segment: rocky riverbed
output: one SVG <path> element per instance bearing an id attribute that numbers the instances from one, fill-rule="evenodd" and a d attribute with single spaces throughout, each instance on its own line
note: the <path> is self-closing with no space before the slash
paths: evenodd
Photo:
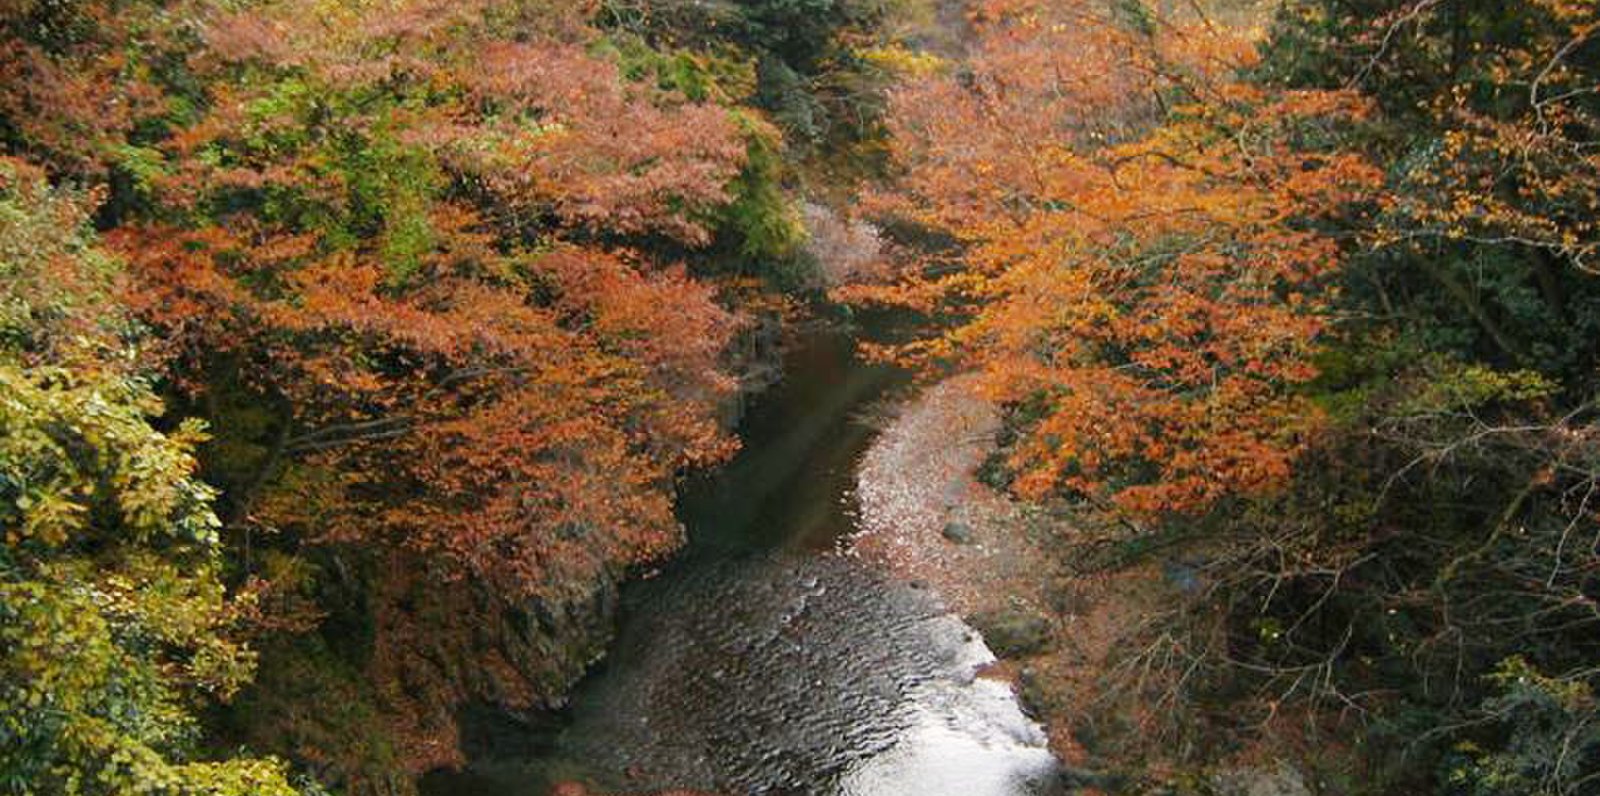
<path id="1" fill-rule="evenodd" d="M 624 588 L 619 637 L 553 725 L 519 735 L 513 730 L 495 733 L 494 748 L 480 749 L 463 773 L 436 776 L 430 793 L 493 796 L 538 794 L 574 781 L 605 792 L 644 793 L 683 788 L 723 793 L 864 796 L 1024 796 L 1052 792 L 1061 781 L 1042 726 L 1024 713 L 1008 683 L 978 675 L 995 664 L 993 652 L 938 591 L 851 549 L 851 540 L 865 537 L 856 492 L 859 463 L 875 435 L 864 419 L 905 377 L 859 359 L 847 330 L 816 329 L 785 356 L 785 380 L 753 403 L 740 429 L 746 445 L 738 458 L 706 482 L 693 485 L 679 503 L 691 545 L 658 573 Z"/>

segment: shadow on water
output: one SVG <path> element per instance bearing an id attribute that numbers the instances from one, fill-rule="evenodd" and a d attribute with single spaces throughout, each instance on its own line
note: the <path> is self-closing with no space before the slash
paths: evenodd
<path id="1" fill-rule="evenodd" d="M 556 781 L 579 780 L 622 793 L 683 787 L 732 793 L 881 795 L 906 793 L 990 796 L 1031 793 L 1056 770 L 1039 727 L 1022 715 L 1008 688 L 974 676 L 992 657 L 980 638 L 924 590 L 888 581 L 835 549 L 854 527 L 854 469 L 872 434 L 860 415 L 908 377 L 898 370 L 859 361 L 851 336 L 839 329 L 817 327 L 786 353 L 784 381 L 758 399 L 740 423 L 744 449 L 726 468 L 685 486 L 679 513 L 689 530 L 691 544 L 660 576 L 624 588 L 622 625 L 605 661 L 579 686 L 565 715 L 547 729 L 517 728 L 494 716 L 464 716 L 478 747 L 466 772 L 432 774 L 423 785 L 429 796 L 540 796 Z"/>
<path id="2" fill-rule="evenodd" d="M 870 441 L 871 432 L 859 415 L 892 388 L 907 383 L 907 374 L 890 366 L 868 364 L 856 356 L 854 337 L 839 327 L 819 326 L 804 333 L 784 357 L 784 379 L 750 406 L 739 427 L 743 450 L 728 466 L 688 483 L 679 499 L 679 514 L 689 531 L 691 543 L 684 557 L 691 561 L 769 550 L 829 550 L 853 528 L 854 465 Z"/>

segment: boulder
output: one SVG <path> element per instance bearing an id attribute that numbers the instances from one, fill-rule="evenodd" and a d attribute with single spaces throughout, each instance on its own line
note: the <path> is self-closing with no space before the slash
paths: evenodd
<path id="1" fill-rule="evenodd" d="M 1017 608 L 1009 608 L 993 611 L 984 612 L 973 617 L 971 623 L 980 631 L 989 647 L 1000 657 L 1014 658 L 1034 654 L 1044 650 L 1050 643 L 1050 623 L 1046 618 L 1034 612 Z"/>
<path id="2" fill-rule="evenodd" d="M 1280 761 L 1275 767 L 1252 767 L 1232 769 L 1219 772 L 1210 777 L 1217 796 L 1313 796 L 1301 773 L 1291 765 Z"/>
<path id="3" fill-rule="evenodd" d="M 974 539 L 974 533 L 972 527 L 963 522 L 957 521 L 951 521 L 946 524 L 941 532 L 944 538 L 956 544 L 971 544 Z"/>

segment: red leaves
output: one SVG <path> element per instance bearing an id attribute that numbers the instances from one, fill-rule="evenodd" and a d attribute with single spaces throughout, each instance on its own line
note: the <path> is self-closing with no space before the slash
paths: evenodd
<path id="1" fill-rule="evenodd" d="M 507 644 L 479 645 L 484 625 L 508 623 L 531 596 L 582 603 L 620 569 L 671 550 L 681 534 L 671 503 L 679 470 L 720 461 L 736 446 L 719 424 L 720 405 L 736 385 L 723 368 L 723 351 L 742 322 L 683 268 L 653 261 L 643 252 L 706 245 L 746 161 L 746 131 L 763 123 L 626 77 L 596 40 L 593 3 L 412 0 L 372 3 L 277 0 L 164 4 L 92 1 L 48 9 L 77 19 L 69 36 L 38 26 L 0 25 L 0 116 L 12 137 L 64 181 L 118 177 L 108 240 L 127 265 L 125 300 L 150 328 L 181 401 L 216 421 L 206 469 L 225 490 L 231 521 L 270 533 L 268 548 L 337 544 L 364 563 L 394 566 L 370 582 L 375 635 L 368 671 L 401 737 L 396 754 L 418 767 L 455 761 L 448 711 L 468 696 L 526 705 L 532 694 L 578 675 L 548 663 L 542 637 L 513 639 L 528 649 L 518 661 L 499 659 Z M 275 598 L 281 617 L 261 617 L 262 628 L 305 629 L 316 617 Z M 467 689 L 459 680 L 483 670 L 503 681 Z M 343 738 L 294 751 L 314 759 Z M 406 604 L 445 606 L 422 617 Z M 586 654 L 559 665 L 581 669 Z"/>
<path id="2" fill-rule="evenodd" d="M 666 485 L 681 466 L 714 462 L 733 449 L 716 420 L 716 408 L 735 386 L 719 367 L 719 356 L 738 323 L 680 269 L 650 272 L 615 255 L 567 247 L 523 262 L 531 283 L 503 282 L 513 263 L 481 269 L 502 278 L 478 279 L 441 266 L 413 289 L 396 291 L 385 283 L 385 270 L 371 259 L 348 251 L 322 254 L 301 235 L 265 235 L 254 246 L 216 229 L 190 233 L 149 227 L 120 231 L 112 240 L 129 257 L 133 302 L 178 351 L 248 351 L 246 381 L 289 399 L 296 412 L 290 450 L 314 457 L 321 467 L 368 473 L 365 478 L 308 482 L 304 503 L 276 499 L 272 525 L 300 526 L 316 536 L 329 513 L 342 517 L 336 535 L 343 541 L 388 539 L 446 559 L 513 592 L 536 592 L 589 582 L 602 569 L 660 554 L 678 538 Z M 548 306 L 527 300 L 535 283 L 553 295 Z M 376 516 L 368 502 L 375 489 L 388 495 Z M 349 504 L 328 510 L 329 499 Z"/>
<path id="3" fill-rule="evenodd" d="M 338 206 L 344 186 L 331 178 L 325 152 L 282 150 L 275 140 L 300 137 L 314 124 L 329 124 L 329 133 L 382 133 L 439 159 L 449 172 L 493 193 L 497 212 L 524 224 L 553 217 L 588 234 L 669 236 L 694 246 L 709 243 L 708 217 L 731 198 L 726 189 L 746 163 L 744 133 L 729 111 L 623 78 L 614 62 L 590 52 L 593 31 L 581 26 L 576 8 L 521 13 L 512 26 L 487 2 L 453 3 L 419 0 L 372 6 L 289 0 L 211 16 L 203 28 L 207 46 L 190 59 L 198 74 L 211 80 L 212 105 L 161 145 L 176 167 L 154 180 L 167 201 L 189 205 L 199 192 L 275 189 L 304 192 Z M 350 115 L 314 123 L 343 93 L 389 91 L 407 95 L 407 101 L 368 116 Z M 265 70 L 272 80 L 237 80 L 241 68 Z M 201 158 L 198 153 L 221 144 L 228 158 Z"/>
<path id="4" fill-rule="evenodd" d="M 709 233 L 697 215 L 730 200 L 725 188 L 744 165 L 745 151 L 740 131 L 724 109 L 685 102 L 681 98 L 622 82 L 614 65 L 591 56 L 576 46 L 500 42 L 486 49 L 462 74 L 463 83 L 474 91 L 477 102 L 502 106 L 510 119 L 487 128 L 494 146 L 484 151 L 481 140 L 464 140 L 454 156 L 462 167 L 479 174 L 514 207 L 525 210 L 548 206 L 570 225 L 617 233 L 664 233 L 697 245 L 709 242 Z"/>
<path id="5" fill-rule="evenodd" d="M 662 235 L 693 246 L 710 242 L 708 223 L 746 162 L 741 126 L 722 108 L 630 81 L 589 46 L 595 34 L 581 9 L 406 0 L 362 5 L 283 0 L 212 11 L 181 38 L 193 87 L 146 147 L 158 162 L 145 174 L 142 196 L 185 224 L 130 226 L 110 236 L 130 264 L 129 303 L 161 332 L 178 382 L 199 393 L 225 360 L 243 383 L 289 414 L 285 453 L 300 467 L 278 488 L 293 493 L 262 496 L 262 521 L 314 537 L 400 545 L 519 595 L 589 583 L 599 571 L 663 552 L 677 535 L 669 487 L 679 468 L 714 462 L 733 449 L 716 420 L 716 408 L 734 387 L 719 358 L 739 322 L 681 268 L 659 268 L 635 253 L 561 242 Z M 81 64 L 59 70 L 61 81 L 35 80 L 40 90 L 78 94 L 86 120 L 116 91 L 150 92 L 149 84 Z M 58 73 L 40 53 L 12 68 L 48 78 Z M 104 134 L 114 138 L 130 125 L 122 118 L 104 119 Z M 25 88 L 0 92 L 0 102 L 31 102 Z M 130 29 L 121 23 L 97 31 L 109 42 Z"/>

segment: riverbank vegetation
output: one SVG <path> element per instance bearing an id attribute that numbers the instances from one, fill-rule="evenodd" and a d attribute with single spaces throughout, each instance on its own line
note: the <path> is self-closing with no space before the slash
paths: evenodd
<path id="1" fill-rule="evenodd" d="M 1006 447 L 988 471 L 997 482 L 1067 518 L 1055 532 L 1060 569 L 1068 581 L 1136 572 L 1161 586 L 1118 630 L 1092 681 L 1040 686 L 1050 719 L 1075 726 L 1084 761 L 1120 775 L 1103 780 L 1127 789 L 1215 787 L 1207 766 L 1292 759 L 1321 793 L 1594 793 L 1600 768 L 1595 701 L 1597 598 L 1595 266 L 1600 204 L 1600 7 L 1588 2 L 1289 2 L 1277 5 L 992 1 L 969 4 L 966 47 L 895 89 L 889 116 L 899 178 L 872 202 L 904 244 L 898 278 L 840 291 L 849 300 L 917 308 L 935 322 L 925 337 L 887 353 L 909 363 L 979 372 L 984 391 L 1007 409 Z"/>
<path id="2" fill-rule="evenodd" d="M 1002 449 L 984 472 L 1046 519 L 1056 571 L 1025 576 L 1137 583 L 1141 596 L 1083 679 L 1024 684 L 1099 787 L 1134 792 L 1206 792 L 1214 768 L 1289 759 L 1321 793 L 1599 793 L 1600 453 L 1600 7 L 1590 0 L 1220 0 L 1180 3 L 1127 0 L 594 0 L 0 0 L 0 793 L 407 794 L 422 772 L 463 762 L 458 713 L 469 706 L 526 715 L 557 706 L 610 637 L 616 583 L 682 543 L 672 501 L 683 473 L 720 464 L 736 449 L 726 412 L 760 357 L 762 323 L 799 293 L 842 280 L 836 299 L 922 313 L 924 334 L 879 352 L 937 375 L 958 371 L 1003 410 Z M 828 219 L 856 259 L 822 277 L 805 246 L 807 214 Z"/>
<path id="3" fill-rule="evenodd" d="M 0 3 L 0 301 L 3 308 L 0 491 L 6 538 L 0 565 L 0 790 L 9 793 L 165 793 L 412 792 L 416 774 L 461 762 L 455 713 L 469 703 L 518 712 L 555 706 L 609 638 L 615 582 L 681 543 L 672 503 L 678 474 L 722 462 L 735 448 L 724 413 L 750 361 L 757 321 L 808 279 L 798 199 L 806 160 L 871 163 L 878 72 L 853 53 L 888 7 L 874 2 L 571 3 L 512 0 L 364 2 L 21 1 Z"/>

